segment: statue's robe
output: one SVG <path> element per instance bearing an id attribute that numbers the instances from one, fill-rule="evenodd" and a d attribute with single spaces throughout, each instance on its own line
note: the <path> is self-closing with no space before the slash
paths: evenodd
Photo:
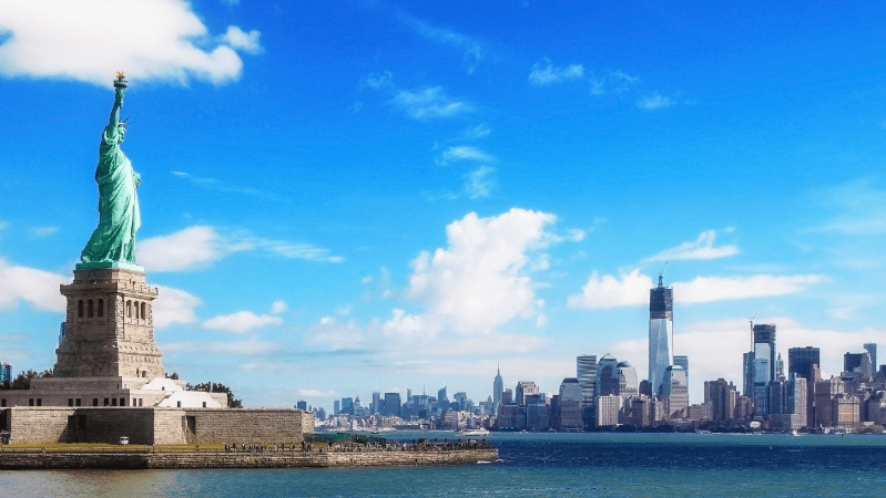
<path id="1" fill-rule="evenodd" d="M 99 188 L 100 197 L 98 209 L 100 214 L 99 223 L 81 254 L 81 263 L 110 263 L 119 262 L 134 263 L 135 240 L 137 231 L 141 224 L 140 212 L 137 191 L 140 179 L 133 169 L 130 161 L 120 149 L 123 133 L 109 126 L 103 131 L 98 166 L 94 176 Z"/>

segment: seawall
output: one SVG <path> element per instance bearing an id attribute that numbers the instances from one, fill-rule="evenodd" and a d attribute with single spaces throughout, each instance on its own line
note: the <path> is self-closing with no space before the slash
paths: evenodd
<path id="1" fill-rule="evenodd" d="M 478 447 L 461 449 L 377 450 L 318 452 L 184 452 L 144 453 L 122 452 L 117 453 L 78 451 L 43 453 L 39 451 L 31 452 L 15 452 L 3 451 L 0 455 L 0 470 L 55 469 L 190 469 L 213 468 L 320 468 L 410 466 L 438 466 L 476 463 L 480 461 L 493 462 L 498 459 L 498 450 L 491 447 Z"/>

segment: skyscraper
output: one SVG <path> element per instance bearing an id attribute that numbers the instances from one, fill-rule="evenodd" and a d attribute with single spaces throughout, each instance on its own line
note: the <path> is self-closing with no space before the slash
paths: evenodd
<path id="1" fill-rule="evenodd" d="M 581 431 L 584 427 L 581 412 L 581 403 L 582 397 L 581 386 L 577 378 L 565 378 L 560 385 L 559 396 L 559 416 L 557 429 L 563 431 Z"/>
<path id="2" fill-rule="evenodd" d="M 637 373 L 635 368 L 628 361 L 623 361 L 618 364 L 619 386 L 619 390 L 618 394 L 622 396 L 639 396 L 639 386 Z"/>
<path id="3" fill-rule="evenodd" d="M 618 389 L 619 388 L 618 363 L 617 359 L 607 354 L 598 361 L 595 386 L 595 397 L 599 398 L 600 396 L 615 395 L 619 394 Z"/>
<path id="4" fill-rule="evenodd" d="M 515 396 L 517 405 L 523 405 L 527 404 L 526 399 L 527 396 L 539 393 L 539 389 L 535 382 L 531 381 L 519 381 L 515 389 Z"/>
<path id="5" fill-rule="evenodd" d="M 820 352 L 819 348 L 813 347 L 798 347 L 789 349 L 788 368 L 788 377 L 792 372 L 808 380 L 812 380 L 812 369 L 813 365 L 820 366 Z"/>
<path id="6" fill-rule="evenodd" d="M 384 398 L 385 412 L 383 413 L 387 416 L 399 416 L 400 414 L 401 405 L 400 394 L 398 393 L 385 393 Z"/>
<path id="7" fill-rule="evenodd" d="M 596 372 L 597 366 L 596 355 L 582 355 L 577 357 L 577 376 L 582 394 L 581 407 L 585 425 L 589 426 L 593 425 L 595 392 L 596 384 Z"/>
<path id="8" fill-rule="evenodd" d="M 371 414 L 375 415 L 382 413 L 381 408 L 381 400 L 382 400 L 380 392 L 373 392 L 372 399 Z"/>
<path id="9" fill-rule="evenodd" d="M 674 355 L 673 358 L 674 365 L 679 365 L 683 369 L 685 377 L 686 384 L 688 390 L 689 382 L 689 365 L 688 356 L 684 355 Z"/>
<path id="10" fill-rule="evenodd" d="M 450 402 L 448 398 L 447 389 L 446 385 L 444 387 L 438 390 L 437 403 L 437 408 L 444 412 L 450 409 Z"/>
<path id="11" fill-rule="evenodd" d="M 662 393 L 661 397 L 664 402 L 667 416 L 679 418 L 683 416 L 682 411 L 689 406 L 688 399 L 688 391 L 684 369 L 679 365 L 674 365 L 666 368 L 664 379 L 662 386 Z"/>
<path id="12" fill-rule="evenodd" d="M 12 374 L 12 369 L 10 364 L 6 362 L 2 362 L 0 365 L 0 383 L 8 381 L 11 383 L 13 381 Z"/>
<path id="13" fill-rule="evenodd" d="M 497 374 L 494 380 L 493 389 L 493 399 L 495 410 L 500 405 L 503 391 L 504 389 L 503 380 L 500 374 L 500 366 L 497 370 Z"/>
<path id="14" fill-rule="evenodd" d="M 753 329 L 754 337 L 753 374 L 753 394 L 756 414 L 766 416 L 769 412 L 769 396 L 767 392 L 767 386 L 775 379 L 776 357 L 776 324 L 754 324 Z"/>
<path id="15" fill-rule="evenodd" d="M 863 346 L 866 351 L 870 354 L 870 358 L 873 371 L 876 371 L 878 367 L 877 358 L 877 343 L 865 343 Z"/>
<path id="16" fill-rule="evenodd" d="M 649 354 L 649 380 L 653 395 L 660 395 L 665 371 L 673 363 L 673 289 L 663 286 L 663 277 L 660 273 L 657 287 L 650 290 Z"/>

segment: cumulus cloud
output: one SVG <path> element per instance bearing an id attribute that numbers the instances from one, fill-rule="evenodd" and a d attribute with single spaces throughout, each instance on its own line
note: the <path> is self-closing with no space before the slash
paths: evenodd
<path id="1" fill-rule="evenodd" d="M 193 309 L 202 304 L 202 301 L 197 297 L 183 290 L 162 286 L 158 286 L 159 293 L 158 297 L 153 303 L 153 319 L 155 328 L 160 329 L 165 328 L 177 323 L 182 324 L 196 323 L 199 319 Z"/>
<path id="2" fill-rule="evenodd" d="M 284 300 L 277 300 L 272 303 L 271 309 L 271 313 L 276 314 L 284 313 L 288 307 Z"/>
<path id="3" fill-rule="evenodd" d="M 414 119 L 445 118 L 473 111 L 471 105 L 466 102 L 449 97 L 439 85 L 411 91 L 407 90 L 398 90 L 391 102 L 395 107 Z"/>
<path id="4" fill-rule="evenodd" d="M 589 308 L 594 309 L 636 305 L 640 305 L 649 301 L 649 290 L 652 286 L 652 278 L 641 273 L 638 268 L 626 274 L 622 274 L 617 277 L 610 275 L 600 276 L 597 271 L 593 272 L 579 295 L 573 295 L 568 298 L 568 306 L 575 308 Z"/>
<path id="5" fill-rule="evenodd" d="M 22 301 L 27 302 L 34 310 L 61 312 L 65 310 L 65 298 L 59 293 L 59 284 L 67 284 L 73 281 L 71 277 L 61 275 L 29 267 L 13 265 L 0 258 L 0 309 L 12 309 Z"/>
<path id="6" fill-rule="evenodd" d="M 233 48 L 251 54 L 256 54 L 261 52 L 262 48 L 259 42 L 260 32 L 256 30 L 252 30 L 248 33 L 236 26 L 229 26 L 227 32 L 220 39 L 229 45 Z"/>
<path id="7" fill-rule="evenodd" d="M 265 327 L 272 325 L 279 325 L 283 323 L 282 319 L 278 316 L 268 315 L 257 315 L 249 311 L 240 311 L 226 315 L 220 315 L 207 320 L 203 322 L 203 327 L 207 329 L 225 331 L 240 334 L 245 333 L 253 329 Z"/>
<path id="8" fill-rule="evenodd" d="M 243 251 L 261 250 L 291 259 L 302 259 L 316 261 L 341 262 L 343 257 L 330 255 L 328 250 L 304 243 L 295 243 L 253 236 L 247 233 L 237 233 L 226 236 L 219 234 L 212 226 L 197 225 L 169 235 L 150 238 L 139 243 L 136 250 L 137 262 L 148 270 L 160 272 L 167 271 L 189 271 L 203 269 L 231 254 Z"/>
<path id="9" fill-rule="evenodd" d="M 734 245 L 725 245 L 714 247 L 714 245 L 717 234 L 715 230 L 709 230 L 701 233 L 695 241 L 685 242 L 675 247 L 664 250 L 655 255 L 645 259 L 644 262 L 657 261 L 698 260 L 708 260 L 732 256 L 739 253 L 738 247 Z"/>
<path id="10" fill-rule="evenodd" d="M 514 208 L 503 214 L 482 219 L 473 212 L 446 226 L 448 248 L 439 248 L 432 254 L 424 250 L 412 263 L 413 272 L 409 280 L 408 297 L 426 307 L 426 312 L 420 315 L 410 315 L 401 310 L 395 310 L 392 319 L 385 324 L 386 333 L 407 337 L 421 335 L 434 335 L 445 326 L 460 334 L 476 332 L 487 333 L 515 318 L 535 318 L 545 303 L 535 297 L 534 283 L 527 273 L 535 255 L 554 241 L 545 230 L 557 220 L 554 215 L 537 211 Z"/>
<path id="11" fill-rule="evenodd" d="M 638 108 L 646 110 L 654 110 L 671 106 L 675 104 L 676 102 L 669 98 L 656 93 L 645 96 L 638 100 L 636 104 Z"/>
<path id="12" fill-rule="evenodd" d="M 252 53 L 260 51 L 257 31 L 246 32 L 233 25 L 221 37 L 213 37 L 186 0 L 117 0 L 112 3 L 102 0 L 6 0 L 0 4 L 0 33 L 7 32 L 10 36 L 0 46 L 0 73 L 8 77 L 58 78 L 108 86 L 117 70 L 126 70 L 131 79 L 169 81 L 183 84 L 194 78 L 220 84 L 240 79 L 243 63 L 236 50 Z"/>
<path id="13" fill-rule="evenodd" d="M 543 63 L 535 63 L 533 66 L 528 78 L 530 83 L 535 86 L 546 86 L 565 81 L 580 79 L 584 73 L 584 67 L 580 64 L 574 64 L 564 67 L 555 67 L 550 60 L 544 59 Z"/>
<path id="14" fill-rule="evenodd" d="M 252 248 L 247 244 L 236 244 L 221 236 L 211 226 L 193 226 L 169 235 L 150 238 L 140 242 L 137 246 L 136 254 L 138 263 L 150 271 L 186 271 L 205 268 L 211 263 L 219 260 L 230 253 Z"/>
<path id="15" fill-rule="evenodd" d="M 688 282 L 677 282 L 673 283 L 675 301 L 685 304 L 785 295 L 801 292 L 812 285 L 826 281 L 824 276 L 815 274 L 803 275 L 777 276 L 761 274 L 752 276 L 710 277 L 699 276 Z M 569 307 L 597 309 L 647 304 L 653 283 L 652 278 L 635 270 L 617 277 L 609 275 L 600 276 L 595 270 L 583 288 L 581 294 L 570 296 L 568 302 Z"/>

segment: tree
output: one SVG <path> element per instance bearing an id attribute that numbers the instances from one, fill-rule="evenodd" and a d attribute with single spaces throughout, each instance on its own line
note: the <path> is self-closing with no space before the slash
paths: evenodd
<path id="1" fill-rule="evenodd" d="M 11 385 L 11 389 L 21 389 L 25 390 L 30 389 L 31 379 L 40 375 L 35 371 L 31 369 L 19 373 L 17 377 L 12 381 Z"/>
<path id="2" fill-rule="evenodd" d="M 218 383 L 206 382 L 208 383 L 202 383 L 192 387 L 194 391 L 208 392 L 213 393 L 227 393 L 227 403 L 229 408 L 242 408 L 242 402 L 240 399 L 236 399 L 230 388 L 222 384 Z"/>

